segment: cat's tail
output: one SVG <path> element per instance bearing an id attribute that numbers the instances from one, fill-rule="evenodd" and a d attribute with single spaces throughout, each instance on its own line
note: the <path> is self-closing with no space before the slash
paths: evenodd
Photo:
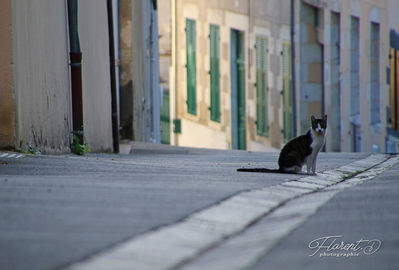
<path id="1" fill-rule="evenodd" d="M 236 170 L 239 172 L 251 172 L 268 173 L 283 173 L 285 172 L 279 169 L 275 169 L 259 168 L 240 168 Z"/>

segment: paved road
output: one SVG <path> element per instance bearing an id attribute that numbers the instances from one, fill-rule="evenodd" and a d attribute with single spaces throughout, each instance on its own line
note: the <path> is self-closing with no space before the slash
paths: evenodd
<path id="1" fill-rule="evenodd" d="M 20 158 L 0 157 L 0 269 L 59 269 L 108 249 L 118 243 L 132 239 L 166 225 L 173 224 L 192 214 L 208 208 L 245 191 L 265 188 L 304 177 L 297 175 L 255 174 L 236 173 L 235 169 L 242 166 L 276 168 L 277 154 L 171 148 L 149 149 L 144 148 L 135 148 L 132 155 L 120 155 L 92 154 L 84 157 L 72 156 L 25 156 Z M 369 154 L 321 153 L 318 165 L 320 171 L 332 170 L 360 159 L 366 158 Z M 255 266 L 262 270 L 264 264 L 274 265 L 275 261 L 270 261 L 268 254 Z M 310 238 L 302 238 L 301 246 L 305 240 L 305 249 L 297 248 L 302 252 L 309 252 L 306 245 Z M 356 209 L 350 209 L 355 218 L 363 212 Z M 373 194 L 382 197 L 383 190 L 376 189 Z M 366 208 L 375 213 L 382 213 L 377 211 L 378 204 L 373 208 Z M 338 209 L 332 214 L 338 218 L 341 213 Z M 328 217 L 328 212 L 321 211 L 322 216 Z M 321 231 L 313 235 L 322 235 L 328 231 Z M 397 202 L 398 195 L 391 199 Z M 351 192 L 354 187 L 342 193 Z M 345 235 L 344 229 L 338 233 Z M 383 238 L 384 245 L 389 242 Z M 285 246 L 278 245 L 276 250 Z M 391 170 L 397 176 L 397 170 Z M 353 239 L 352 234 L 347 240 Z"/>
<path id="2" fill-rule="evenodd" d="M 253 270 L 276 269 L 305 269 L 309 270 L 318 269 L 374 269 L 395 270 L 399 269 L 399 166 L 395 166 L 371 181 L 346 190 L 338 194 L 333 198 L 313 216 L 282 241 L 269 253 L 257 263 Z M 335 244 L 343 241 L 347 244 L 355 243 L 360 240 L 379 240 L 374 242 L 364 241 L 356 249 L 333 249 L 332 245 L 329 252 L 327 247 L 319 248 L 321 246 L 330 246 L 333 242 L 336 238 Z M 314 241 L 310 249 L 309 246 L 312 240 L 325 237 L 318 244 Z M 370 245 L 370 250 L 364 249 Z M 338 237 L 325 238 L 329 236 L 336 236 Z M 322 245 L 323 240 L 327 241 Z"/>

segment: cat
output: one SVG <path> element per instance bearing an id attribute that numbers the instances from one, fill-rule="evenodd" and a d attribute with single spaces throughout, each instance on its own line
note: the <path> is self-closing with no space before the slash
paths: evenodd
<path id="1" fill-rule="evenodd" d="M 282 149 L 278 161 L 279 169 L 253 168 L 243 168 L 237 169 L 237 171 L 244 172 L 254 172 L 277 173 L 291 173 L 298 174 L 302 173 L 302 168 L 305 163 L 307 166 L 307 174 L 316 174 L 316 162 L 317 156 L 324 144 L 327 130 L 327 114 L 321 119 L 316 119 L 312 114 L 311 119 L 311 127 L 308 132 L 304 135 L 299 136 L 289 141 Z"/>

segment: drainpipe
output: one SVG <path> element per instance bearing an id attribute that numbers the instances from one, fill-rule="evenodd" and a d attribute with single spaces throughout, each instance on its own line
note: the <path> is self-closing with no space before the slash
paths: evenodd
<path id="1" fill-rule="evenodd" d="M 72 101 L 72 111 L 73 133 L 78 136 L 79 140 L 79 144 L 84 144 L 83 139 L 83 111 L 82 88 L 82 74 L 81 70 L 82 66 L 82 54 L 80 48 L 78 29 L 78 5 L 77 0 L 67 0 L 68 10 L 68 22 L 69 30 L 70 52 L 71 79 Z"/>
<path id="2" fill-rule="evenodd" d="M 297 120 L 296 99 L 296 86 L 295 65 L 295 0 L 291 0 L 290 12 L 291 12 L 290 28 L 291 58 L 291 81 L 292 97 L 293 103 L 292 101 L 293 121 L 293 137 L 297 137 Z"/>
<path id="3" fill-rule="evenodd" d="M 172 76 L 169 77 L 172 78 L 173 84 L 170 88 L 170 103 L 174 102 L 173 103 L 173 107 L 170 106 L 171 109 L 170 116 L 171 144 L 178 146 L 178 134 L 174 130 L 174 120 L 178 118 L 177 84 L 178 80 L 178 65 L 177 67 L 178 59 L 177 53 L 178 29 L 178 24 L 177 26 L 178 21 L 177 12 L 178 14 L 177 5 L 177 0 L 171 0 L 172 25 L 171 30 L 172 42 L 171 46 L 172 51 L 171 56 L 172 68 L 169 70 L 172 72 Z"/>
<path id="4" fill-rule="evenodd" d="M 116 86 L 115 60 L 114 32 L 113 15 L 113 4 L 112 0 L 107 0 L 107 9 L 109 41 L 109 52 L 110 74 L 110 81 L 111 99 L 112 121 L 112 125 L 113 147 L 113 153 L 119 153 L 119 130 L 118 107 L 118 98 Z"/>

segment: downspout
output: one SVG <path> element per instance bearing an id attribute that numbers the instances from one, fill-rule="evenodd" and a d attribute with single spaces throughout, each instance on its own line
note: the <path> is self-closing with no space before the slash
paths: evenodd
<path id="1" fill-rule="evenodd" d="M 171 0 L 172 25 L 171 29 L 172 35 L 172 52 L 171 59 L 173 68 L 171 69 L 172 73 L 170 77 L 173 81 L 173 87 L 170 88 L 170 102 L 173 102 L 173 111 L 171 111 L 170 119 L 171 131 L 171 139 L 173 138 L 173 145 L 178 146 L 178 134 L 174 130 L 174 120 L 178 118 L 178 104 L 177 97 L 178 99 L 177 93 L 178 69 L 177 62 L 178 64 L 177 50 L 178 32 L 177 3 L 178 0 Z M 173 96 L 171 95 L 171 91 L 173 91 Z"/>
<path id="2" fill-rule="evenodd" d="M 110 80 L 111 100 L 112 126 L 113 148 L 113 153 L 119 153 L 119 130 L 118 107 L 118 97 L 116 87 L 115 59 L 114 33 L 113 14 L 113 0 L 107 0 L 107 9 L 109 41 L 109 52 L 110 74 Z"/>
<path id="3" fill-rule="evenodd" d="M 150 99 L 151 107 L 151 128 L 150 137 L 148 138 L 150 142 L 154 143 L 156 142 L 155 137 L 155 123 L 154 119 L 155 107 L 155 99 L 153 75 L 154 70 L 153 67 L 153 62 L 155 61 L 154 56 L 153 44 L 154 40 L 153 33 L 153 29 L 154 25 L 153 20 L 153 7 L 154 9 L 153 1 L 151 0 L 151 2 L 149 6 L 149 10 L 146 10 L 150 12 L 149 25 L 149 49 L 148 47 L 149 53 L 149 73 L 150 71 L 149 86 Z"/>
<path id="4" fill-rule="evenodd" d="M 72 112 L 73 132 L 79 139 L 79 144 L 84 145 L 83 138 L 83 111 L 82 88 L 82 54 L 80 48 L 78 29 L 78 5 L 77 0 L 67 0 L 68 10 L 69 42 L 70 40 L 70 55 L 71 77 L 72 105 Z"/>
<path id="5" fill-rule="evenodd" d="M 296 99 L 296 91 L 295 60 L 295 0 L 291 0 L 290 12 L 291 12 L 290 28 L 291 58 L 291 81 L 292 97 L 293 103 L 292 101 L 293 121 L 293 137 L 297 137 L 297 120 Z"/>

